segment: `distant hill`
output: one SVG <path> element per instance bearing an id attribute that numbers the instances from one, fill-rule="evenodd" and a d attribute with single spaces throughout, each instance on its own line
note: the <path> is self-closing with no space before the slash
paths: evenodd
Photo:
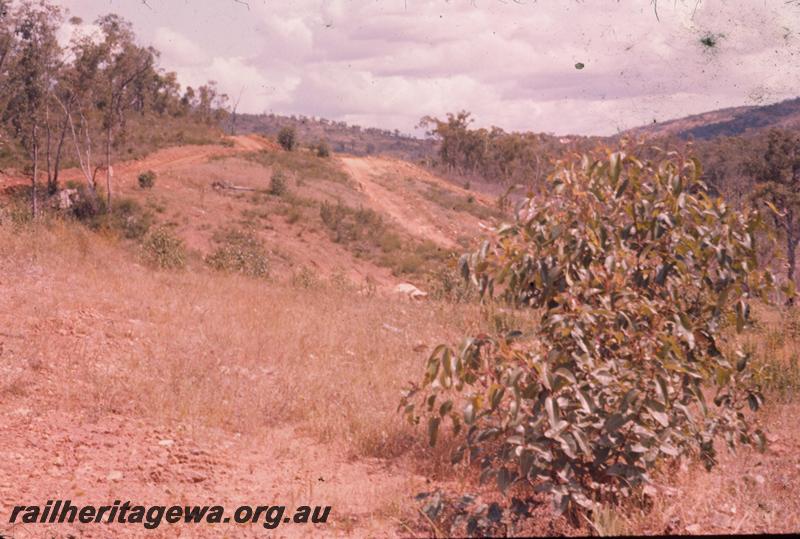
<path id="1" fill-rule="evenodd" d="M 800 128 L 800 97 L 769 105 L 761 106 L 745 106 L 722 109 L 685 117 L 678 119 L 635 128 L 621 133 L 630 135 L 669 136 L 677 136 L 681 138 L 709 139 L 721 136 L 735 136 L 773 127 Z"/>
<path id="2" fill-rule="evenodd" d="M 301 146 L 326 141 L 334 152 L 347 153 L 358 156 L 383 155 L 415 161 L 433 156 L 435 152 L 435 141 L 428 139 L 422 139 L 394 131 L 350 125 L 344 122 L 300 116 L 283 116 L 272 114 L 239 114 L 236 119 L 236 132 L 241 133 L 258 133 L 274 137 L 281 128 L 289 126 L 295 129 Z"/>

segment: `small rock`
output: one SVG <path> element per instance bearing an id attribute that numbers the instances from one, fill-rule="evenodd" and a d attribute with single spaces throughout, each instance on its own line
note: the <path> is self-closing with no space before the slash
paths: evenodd
<path id="1" fill-rule="evenodd" d="M 700 530 L 701 530 L 701 526 L 697 524 L 693 524 L 686 526 L 685 531 L 690 534 L 694 535 L 699 534 Z"/>
<path id="2" fill-rule="evenodd" d="M 206 476 L 199 472 L 195 472 L 190 475 L 190 478 L 191 482 L 195 483 L 199 483 L 204 481 L 208 478 Z"/>
<path id="3" fill-rule="evenodd" d="M 763 475 L 758 474 L 748 475 L 750 474 L 742 476 L 745 482 L 751 485 L 763 485 L 767 482 Z"/>
<path id="4" fill-rule="evenodd" d="M 171 439 L 163 439 L 158 442 L 158 445 L 166 447 L 169 447 L 173 445 L 174 443 L 175 442 Z"/>
<path id="5" fill-rule="evenodd" d="M 386 329 L 395 333 L 401 333 L 400 329 L 396 327 L 386 323 L 383 323 L 382 328 Z"/>
<path id="6" fill-rule="evenodd" d="M 123 473 L 120 471 L 112 471 L 107 477 L 109 481 L 119 481 L 123 479 Z"/>

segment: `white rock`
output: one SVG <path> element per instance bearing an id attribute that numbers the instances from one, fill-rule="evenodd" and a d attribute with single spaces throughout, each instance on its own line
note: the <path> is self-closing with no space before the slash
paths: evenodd
<path id="1" fill-rule="evenodd" d="M 410 298 L 415 299 L 421 299 L 427 297 L 427 293 L 419 289 L 412 284 L 408 283 L 402 283 L 397 285 L 394 289 L 394 293 L 405 295 Z"/>

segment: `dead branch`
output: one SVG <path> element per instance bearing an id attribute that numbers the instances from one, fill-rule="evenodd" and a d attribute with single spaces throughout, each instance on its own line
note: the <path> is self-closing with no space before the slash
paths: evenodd
<path id="1" fill-rule="evenodd" d="M 215 181 L 212 184 L 212 188 L 218 190 L 223 190 L 244 191 L 248 191 L 252 192 L 254 191 L 258 191 L 258 189 L 254 188 L 239 186 L 234 185 L 227 182 Z"/>

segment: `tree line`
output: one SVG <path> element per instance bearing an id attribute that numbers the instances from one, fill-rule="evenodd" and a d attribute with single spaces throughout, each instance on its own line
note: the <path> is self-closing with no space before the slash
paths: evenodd
<path id="1" fill-rule="evenodd" d="M 782 243 L 787 269 L 787 282 L 796 283 L 797 250 L 800 245 L 800 132 L 780 128 L 756 130 L 739 136 L 696 141 L 672 136 L 622 142 L 618 137 L 561 137 L 533 132 L 509 133 L 499 128 L 472 128 L 472 115 L 467 110 L 449 114 L 443 119 L 427 116 L 419 123 L 438 144 L 436 164 L 440 170 L 465 177 L 477 176 L 489 182 L 501 184 L 505 187 L 521 186 L 534 193 L 543 193 L 545 180 L 558 162 L 578 153 L 586 153 L 599 145 L 623 143 L 643 159 L 651 158 L 663 149 L 672 150 L 697 157 L 702 164 L 702 178 L 712 191 L 740 207 L 748 205 L 759 207 Z"/>
<path id="2" fill-rule="evenodd" d="M 172 117 L 196 124 L 217 125 L 224 119 L 228 97 L 219 91 L 213 81 L 197 88 L 187 87 L 183 91 L 174 72 L 168 72 L 158 66 L 159 52 L 152 47 L 140 45 L 130 23 L 118 15 L 110 14 L 98 17 L 88 32 L 80 17 L 68 17 L 66 10 L 46 0 L 26 0 L 16 3 L 0 0 L 0 154 L 24 156 L 31 182 L 31 211 L 35 217 L 39 212 L 39 200 L 43 194 L 37 191 L 41 176 L 46 178 L 46 193 L 53 194 L 59 189 L 59 173 L 66 160 L 80 167 L 87 196 L 96 201 L 105 190 L 105 206 L 110 212 L 113 192 L 113 162 L 123 146 L 132 120 Z M 72 29 L 72 38 L 64 46 L 58 39 L 58 30 L 63 24 Z M 98 175 L 102 171 L 106 179 L 103 186 Z M 141 120 L 142 125 L 155 125 Z"/>
<path id="3" fill-rule="evenodd" d="M 507 132 L 498 127 L 484 128 L 470 128 L 474 120 L 470 112 L 463 111 L 447 114 L 444 120 L 426 115 L 420 120 L 419 127 L 426 129 L 426 134 L 438 140 L 438 166 L 451 173 L 464 176 L 474 176 L 505 185 L 520 184 L 536 191 L 549 173 L 554 161 L 572 151 L 589 150 L 592 145 L 589 137 L 558 137 L 549 134 L 528 132 Z"/>

